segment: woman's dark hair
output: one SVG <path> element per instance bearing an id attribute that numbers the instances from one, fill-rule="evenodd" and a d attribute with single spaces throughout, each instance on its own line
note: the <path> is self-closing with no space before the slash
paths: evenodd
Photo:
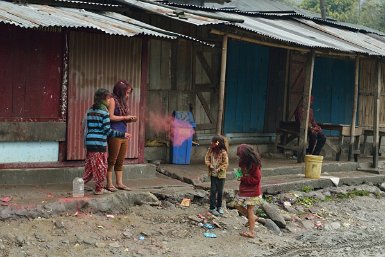
<path id="1" fill-rule="evenodd" d="M 220 135 L 217 135 L 213 136 L 213 137 L 211 141 L 213 143 L 217 143 L 218 141 L 218 144 L 213 149 L 212 148 L 213 152 L 218 153 L 223 149 L 223 150 L 227 151 L 227 148 L 225 142 L 224 137 L 223 137 Z"/>
<path id="2" fill-rule="evenodd" d="M 113 93 L 115 101 L 115 103 L 118 108 L 120 112 L 120 115 L 123 116 L 128 114 L 128 106 L 126 96 L 126 92 L 129 90 L 133 91 L 133 88 L 131 84 L 125 80 L 120 80 L 116 82 L 113 89 Z"/>
<path id="3" fill-rule="evenodd" d="M 95 109 L 100 109 L 102 105 L 106 100 L 108 96 L 112 97 L 112 95 L 109 91 L 109 90 L 102 88 L 99 89 L 98 88 L 94 95 L 94 102 L 92 107 Z"/>
<path id="4" fill-rule="evenodd" d="M 240 144 L 237 149 L 237 153 L 236 153 L 239 158 L 239 162 L 240 166 L 246 166 L 249 170 L 252 166 L 252 164 L 254 164 L 258 166 L 261 166 L 261 158 L 259 152 L 249 145 L 245 144 Z"/>

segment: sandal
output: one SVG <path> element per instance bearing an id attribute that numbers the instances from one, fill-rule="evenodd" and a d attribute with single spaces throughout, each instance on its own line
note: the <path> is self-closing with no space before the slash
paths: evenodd
<path id="1" fill-rule="evenodd" d="M 111 192 L 115 192 L 119 190 L 117 188 L 113 186 L 108 186 L 110 187 L 105 187 L 105 189 Z"/>
<path id="2" fill-rule="evenodd" d="M 245 232 L 241 232 L 240 235 L 247 238 L 253 238 L 256 236 L 254 235 L 249 232 L 243 231 Z"/>
<path id="3" fill-rule="evenodd" d="M 119 187 L 117 186 L 116 185 L 116 189 L 128 191 L 131 191 L 131 188 L 128 187 L 124 185 Z"/>
<path id="4" fill-rule="evenodd" d="M 102 189 L 99 191 L 95 191 L 94 194 L 97 195 L 101 195 L 105 193 L 110 194 L 108 193 L 112 193 L 111 192 L 103 188 L 104 189 Z"/>

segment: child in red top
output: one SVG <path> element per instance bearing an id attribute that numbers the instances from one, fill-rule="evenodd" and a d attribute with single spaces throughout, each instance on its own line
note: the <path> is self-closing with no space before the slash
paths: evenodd
<path id="1" fill-rule="evenodd" d="M 239 192 L 236 198 L 236 207 L 240 213 L 248 218 L 249 231 L 241 232 L 240 235 L 245 237 L 254 238 L 255 236 L 254 228 L 255 226 L 255 222 L 257 218 L 254 213 L 254 206 L 262 204 L 261 179 L 261 164 L 260 155 L 254 148 L 250 146 L 245 144 L 241 144 L 237 149 L 237 155 L 239 158 L 239 166 L 242 171 L 242 176 L 240 180 Z"/>

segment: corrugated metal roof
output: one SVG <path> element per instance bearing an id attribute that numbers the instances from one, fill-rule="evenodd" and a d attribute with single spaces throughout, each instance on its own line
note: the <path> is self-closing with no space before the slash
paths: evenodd
<path id="1" fill-rule="evenodd" d="M 273 39 L 306 47 L 329 49 L 346 52 L 353 52 L 364 53 L 368 52 L 366 48 L 346 42 L 338 38 L 306 25 L 294 20 L 288 19 L 269 19 L 261 17 L 252 17 L 235 14 L 226 14 L 244 19 L 244 23 L 238 23 L 232 25 Z M 369 51 L 371 55 L 375 53 Z"/>
<path id="2" fill-rule="evenodd" d="M 294 7 L 288 5 L 284 3 L 272 0 L 231 0 L 232 1 L 227 1 L 222 4 L 209 2 L 205 2 L 204 5 L 205 7 L 220 8 L 224 8 L 228 9 L 231 8 L 235 8 L 241 11 L 254 12 L 294 12 Z M 178 1 L 173 0 L 176 2 Z"/>
<path id="3" fill-rule="evenodd" d="M 151 36 L 172 39 L 177 39 L 176 35 L 171 35 L 160 32 L 156 30 L 151 30 L 149 25 L 145 26 L 140 26 L 138 22 L 131 19 L 131 24 L 128 20 L 124 22 L 104 15 L 98 14 L 80 9 L 56 7 L 54 7 L 43 5 L 22 5 L 1 1 L 0 2 L 0 23 L 10 24 L 25 28 L 59 27 L 76 28 L 89 28 L 101 31 L 108 34 L 126 36 L 146 35 Z"/>
<path id="4" fill-rule="evenodd" d="M 312 21 L 304 19 L 297 19 L 302 23 L 307 25 L 320 31 L 322 31 L 328 34 L 350 43 L 350 44 L 366 49 L 367 53 L 375 55 L 385 56 L 385 45 L 384 38 L 374 34 L 374 35 L 367 33 L 363 33 L 346 30 L 332 26 L 318 24 Z"/>
<path id="5" fill-rule="evenodd" d="M 129 0 L 121 0 L 129 5 L 138 8 L 154 13 L 169 17 L 180 21 L 190 23 L 199 26 L 203 25 L 218 24 L 227 23 L 228 21 L 220 19 L 220 17 L 214 18 L 212 13 L 208 13 L 202 12 L 200 16 L 200 14 L 194 14 L 191 10 L 187 10 L 180 9 L 178 10 L 174 7 L 170 7 L 162 4 L 152 3 L 147 1 Z"/>
<path id="6" fill-rule="evenodd" d="M 243 20 L 243 23 L 228 23 L 227 26 L 232 26 L 247 30 L 272 39 L 300 46 L 321 49 L 329 49 L 349 53 L 358 53 L 372 55 L 385 56 L 385 45 L 380 35 L 375 36 L 372 34 L 349 30 L 343 27 L 339 28 L 322 20 L 322 25 L 314 22 L 310 20 L 293 17 L 287 19 L 275 17 L 276 18 L 269 18 L 258 15 L 248 15 L 239 13 L 238 9 L 251 8 L 247 11 L 256 10 L 277 10 L 281 11 L 290 9 L 279 8 L 276 6 L 286 6 L 275 1 L 235 0 L 223 5 L 229 5 L 235 2 L 242 6 L 241 8 L 237 7 L 234 11 L 225 12 L 209 10 L 202 8 L 198 8 L 200 14 L 208 13 L 213 13 L 226 19 L 234 19 Z M 259 3 L 263 3 L 259 9 L 255 8 Z"/>
<path id="7" fill-rule="evenodd" d="M 200 9 L 206 11 L 224 11 L 228 12 L 248 15 L 269 16 L 274 16 L 281 17 L 285 16 L 304 17 L 317 21 L 343 27 L 354 30 L 385 35 L 385 33 L 362 25 L 343 22 L 337 21 L 329 17 L 325 20 L 322 19 L 320 14 L 301 9 L 281 2 L 270 0 L 230 0 L 229 2 L 217 3 L 205 2 L 203 6 L 191 4 L 186 4 L 186 1 L 182 0 L 173 0 L 169 1 L 164 1 L 164 4 L 186 8 Z"/>
<path id="8" fill-rule="evenodd" d="M 213 47 L 214 45 L 208 43 L 189 36 L 161 29 L 140 21 L 138 21 L 127 16 L 112 12 L 106 12 L 101 15 L 105 15 L 111 18 L 116 19 L 123 22 L 127 22 L 135 25 L 142 28 L 149 28 L 150 30 L 154 30 L 162 33 L 168 35 L 194 41 L 198 43 Z"/>

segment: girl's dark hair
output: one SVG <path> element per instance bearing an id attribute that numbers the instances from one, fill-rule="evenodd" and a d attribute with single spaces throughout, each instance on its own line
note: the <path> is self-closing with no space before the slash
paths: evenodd
<path id="1" fill-rule="evenodd" d="M 212 149 L 214 151 L 212 152 L 219 153 L 222 149 L 226 151 L 227 151 L 227 147 L 226 146 L 224 137 L 223 137 L 220 135 L 216 135 L 212 138 L 211 142 L 215 143 L 218 142 L 218 145 Z"/>
<path id="2" fill-rule="evenodd" d="M 112 96 L 112 95 L 109 91 L 109 90 L 102 88 L 98 88 L 94 95 L 94 102 L 92 107 L 95 109 L 100 109 L 103 103 L 107 98 L 108 96 Z"/>
<path id="3" fill-rule="evenodd" d="M 120 111 L 120 115 L 123 116 L 128 114 L 128 106 L 126 96 L 126 92 L 129 90 L 133 90 L 133 88 L 131 84 L 125 80 L 120 80 L 116 82 L 113 89 L 113 96 L 114 94 L 115 103 L 119 110 Z"/>
<path id="4" fill-rule="evenodd" d="M 259 152 L 249 145 L 245 144 L 240 144 L 237 149 L 237 153 L 236 153 L 239 158 L 239 164 L 245 166 L 249 169 L 253 166 L 251 165 L 254 164 L 258 166 L 261 166 L 261 158 Z"/>

